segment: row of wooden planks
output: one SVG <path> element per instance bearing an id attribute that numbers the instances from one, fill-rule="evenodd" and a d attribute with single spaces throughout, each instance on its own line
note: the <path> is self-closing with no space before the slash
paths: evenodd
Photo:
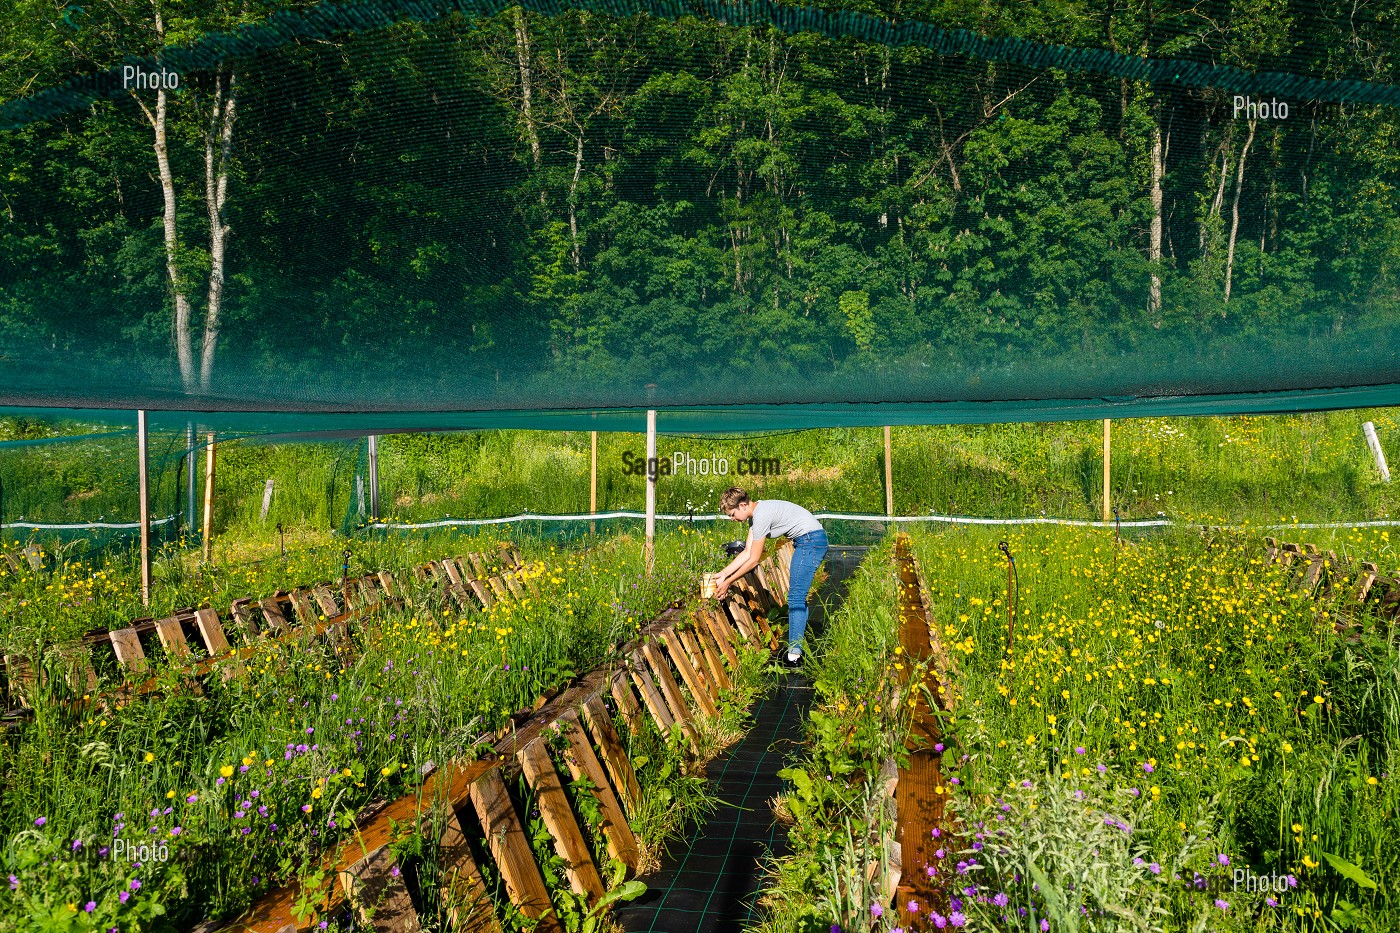
<path id="1" fill-rule="evenodd" d="M 1321 601 L 1332 614 L 1335 632 L 1357 638 L 1357 629 L 1365 612 L 1371 609 L 1378 618 L 1392 619 L 1400 614 L 1400 580 L 1380 576 L 1377 563 L 1342 559 L 1333 551 L 1322 551 L 1312 544 L 1282 543 L 1274 538 L 1265 538 L 1265 565 L 1290 568 L 1289 587 Z"/>
<path id="2" fill-rule="evenodd" d="M 383 933 L 411 933 L 423 928 L 404 872 L 397 871 L 391 847 L 393 829 L 407 825 L 438 841 L 439 894 L 453 929 L 470 933 L 499 933 L 502 927 L 468 837 L 479 840 L 501 878 L 511 903 L 537 924 L 538 933 L 563 933 L 530 845 L 522 816 L 506 782 L 521 774 L 533 792 L 571 889 L 593 906 L 604 894 L 603 874 L 590 849 L 583 822 L 564 790 L 563 778 L 584 779 L 600 810 L 607 857 L 622 862 L 630 876 L 638 870 L 639 846 L 628 821 L 641 803 L 641 787 L 606 703 L 610 698 L 626 730 L 637 735 L 649 720 L 664 734 L 678 728 L 693 753 L 698 750 L 697 718 L 714 718 L 740 664 L 740 646 L 776 648 L 779 641 L 766 616 L 785 594 L 791 553 L 788 547 L 776 552 L 723 599 L 685 613 L 673 606 L 606 663 L 545 704 L 496 743 L 488 759 L 447 765 L 431 773 L 418 791 L 361 818 L 353 840 L 324 855 L 321 865 L 327 878 L 319 913 L 299 919 L 292 908 L 308 895 L 299 884 L 272 892 L 235 923 L 203 927 L 228 933 L 294 933 L 312 928 L 319 918 L 349 907 L 366 924 Z M 548 740 L 556 732 L 567 745 L 561 763 L 550 754 Z M 444 566 L 441 578 L 455 584 Z"/>
<path id="3" fill-rule="evenodd" d="M 200 690 L 197 678 L 218 667 L 225 680 L 241 674 L 245 657 L 265 638 L 327 637 L 344 664 L 351 649 L 346 633 L 351 620 L 391 603 L 414 601 L 402 581 L 386 570 L 379 572 L 342 580 L 338 587 L 328 583 L 277 592 L 263 599 L 243 598 L 233 601 L 224 619 L 212 608 L 181 610 L 163 619 L 141 618 L 118 630 L 92 632 L 77 642 L 59 647 L 60 667 L 70 689 L 76 695 L 97 696 L 99 703 L 145 695 L 163 688 L 158 677 L 128 684 L 129 676 L 147 673 L 156 641 L 170 660 L 188 664 L 186 682 L 190 690 Z M 512 548 L 495 555 L 475 553 L 441 562 L 496 570 L 488 576 L 508 600 L 522 591 L 516 581 L 524 565 L 518 552 Z M 34 665 L 26 658 L 9 654 L 5 658 L 6 675 L 13 699 L 29 707 L 29 694 L 38 684 Z M 104 652 L 113 657 L 124 682 L 108 694 L 99 694 L 98 665 Z M 437 581 L 425 578 L 420 567 L 415 575 L 431 585 Z M 243 646 L 234 650 L 230 638 Z"/>

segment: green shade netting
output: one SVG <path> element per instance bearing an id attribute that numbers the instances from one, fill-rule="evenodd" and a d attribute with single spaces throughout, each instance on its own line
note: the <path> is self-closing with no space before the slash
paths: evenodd
<path id="1" fill-rule="evenodd" d="M 705 2 L 526 3 L 380 0 L 295 8 L 221 34 L 215 13 L 194 14 L 160 55 L 149 25 L 79 23 L 73 44 L 112 34 L 99 70 L 37 93 L 10 67 L 0 127 L 0 405 L 130 410 L 201 411 L 200 424 L 238 431 L 355 433 L 507 426 L 639 431 L 641 407 L 668 409 L 663 429 L 689 431 L 1289 410 L 1400 403 L 1400 91 L 1390 82 L 1399 45 L 1395 10 L 1306 3 L 1251 4 L 862 5 L 859 10 Z M 122 89 L 123 80 L 163 69 L 180 80 L 164 97 L 170 194 L 154 149 L 158 91 Z"/>

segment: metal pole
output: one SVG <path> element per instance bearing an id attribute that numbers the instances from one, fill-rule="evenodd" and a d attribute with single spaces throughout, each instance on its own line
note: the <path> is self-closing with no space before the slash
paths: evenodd
<path id="1" fill-rule="evenodd" d="M 646 463 L 647 469 L 645 536 L 644 559 L 646 575 L 651 576 L 653 569 L 654 561 L 655 510 L 656 504 L 656 483 L 659 465 L 656 458 L 656 410 L 648 409 L 647 415 Z"/>
<path id="2" fill-rule="evenodd" d="M 598 433 L 595 429 L 591 434 L 590 496 L 590 514 L 596 515 L 597 511 L 597 455 Z M 590 533 L 596 533 L 596 521 L 590 521 Z"/>
<path id="3" fill-rule="evenodd" d="M 371 435 L 368 439 L 368 461 L 370 504 L 370 516 L 372 520 L 378 520 L 380 516 L 379 503 L 379 482 L 378 465 L 377 436 Z"/>
<path id="4" fill-rule="evenodd" d="M 1368 421 L 1363 424 L 1363 432 L 1383 482 L 1390 482 L 1390 474 L 1384 453 L 1382 448 L 1373 422 Z"/>
<path id="5" fill-rule="evenodd" d="M 1110 519 L 1111 508 L 1110 499 L 1111 424 L 1110 419 L 1105 418 L 1103 424 L 1103 478 L 1102 519 L 1106 524 Z"/>
<path id="6" fill-rule="evenodd" d="M 141 589 L 143 606 L 149 606 L 151 590 L 150 522 L 149 509 L 148 456 L 147 414 L 145 410 L 138 410 L 137 414 L 138 426 L 139 495 L 141 567 Z"/>
<path id="7" fill-rule="evenodd" d="M 894 513 L 892 480 L 891 443 L 891 427 L 887 425 L 884 429 L 884 475 L 886 510 L 887 516 L 893 517 Z"/>
<path id="8" fill-rule="evenodd" d="M 207 436 L 207 453 L 203 521 L 203 560 L 207 563 L 211 560 L 212 546 L 214 500 L 216 453 L 216 436 L 214 432 L 210 432 Z"/>

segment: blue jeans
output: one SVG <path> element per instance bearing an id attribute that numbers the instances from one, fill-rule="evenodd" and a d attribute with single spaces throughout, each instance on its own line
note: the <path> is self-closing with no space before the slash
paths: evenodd
<path id="1" fill-rule="evenodd" d="M 816 571 L 828 549 L 828 541 L 825 531 L 820 529 L 800 536 L 794 540 L 794 551 L 791 561 L 789 593 L 787 598 L 789 637 L 789 652 L 799 651 L 806 631 L 808 615 L 807 598 Z"/>

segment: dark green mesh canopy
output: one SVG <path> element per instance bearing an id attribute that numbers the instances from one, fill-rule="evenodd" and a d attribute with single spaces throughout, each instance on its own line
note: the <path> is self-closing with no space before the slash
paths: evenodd
<path id="1" fill-rule="evenodd" d="M 862 5 L 860 11 L 710 2 L 526 3 L 382 0 L 287 9 L 268 20 L 177 42 L 175 13 L 165 39 L 45 91 L 13 93 L 0 110 L 0 404 L 205 411 L 199 422 L 239 430 L 427 430 L 503 425 L 637 430 L 636 408 L 672 408 L 674 430 L 1262 411 L 1400 403 L 1400 150 L 1395 9 L 1308 4 L 950 5 Z M 164 94 L 168 186 L 156 150 L 161 70 L 180 84 Z M 125 35 L 151 37 L 139 21 Z"/>

